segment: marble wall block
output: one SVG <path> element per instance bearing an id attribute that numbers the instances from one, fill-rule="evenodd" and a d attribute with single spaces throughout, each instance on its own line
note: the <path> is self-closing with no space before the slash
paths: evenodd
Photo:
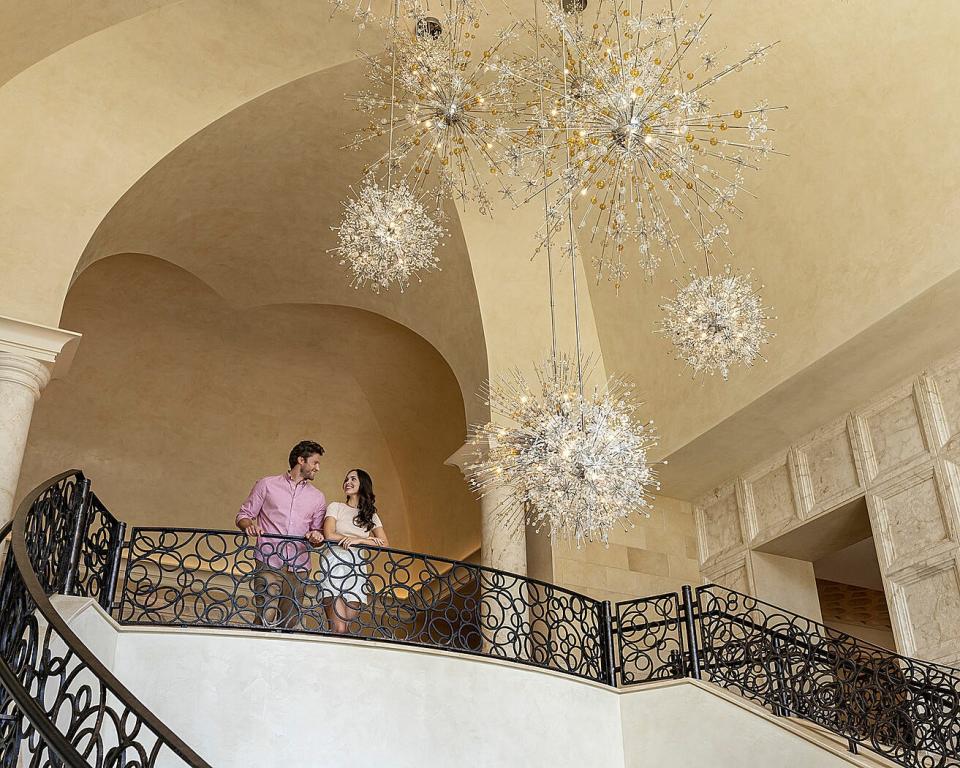
<path id="1" fill-rule="evenodd" d="M 844 502 L 858 493 L 861 487 L 861 481 L 847 419 L 815 432 L 809 439 L 800 443 L 795 450 L 804 513 L 809 516 Z"/>
<path id="2" fill-rule="evenodd" d="M 702 563 L 714 562 L 744 546 L 745 540 L 735 486 L 731 483 L 715 492 L 712 496 L 702 500 L 696 507 L 697 528 L 700 533 L 700 553 Z"/>
<path id="3" fill-rule="evenodd" d="M 868 480 L 873 480 L 901 467 L 926 454 L 927 448 L 916 398 L 912 389 L 891 395 L 859 414 L 857 421 L 861 427 L 862 445 Z"/>
<path id="4" fill-rule="evenodd" d="M 744 477 L 742 503 L 747 521 L 748 533 L 751 543 L 768 540 L 799 521 L 795 498 L 794 485 L 791 469 L 788 462 L 788 456 L 784 455 L 777 458 L 772 464 L 751 475 Z"/>
<path id="5" fill-rule="evenodd" d="M 956 512 L 951 493 L 943 487 L 939 472 L 931 465 L 886 484 L 871 494 L 869 500 L 875 537 L 879 543 L 878 554 L 885 570 L 897 568 L 907 563 L 918 555 L 944 545 L 955 546 L 956 540 L 954 520 Z"/>
<path id="6" fill-rule="evenodd" d="M 747 552 L 731 560 L 717 565 L 712 568 L 703 570 L 704 579 L 706 583 L 715 583 L 735 591 L 750 595 L 755 594 L 752 564 Z"/>
<path id="7" fill-rule="evenodd" d="M 892 580 L 894 607 L 893 618 L 898 640 L 898 650 L 904 654 L 934 661 L 955 658 L 960 649 L 960 567 L 956 552 L 950 552 L 938 559 L 927 560 L 922 567 L 908 570 Z"/>
<path id="8" fill-rule="evenodd" d="M 933 371 L 929 377 L 931 384 L 931 399 L 933 403 L 933 419 L 936 424 L 941 444 L 950 443 L 960 446 L 960 357 Z"/>

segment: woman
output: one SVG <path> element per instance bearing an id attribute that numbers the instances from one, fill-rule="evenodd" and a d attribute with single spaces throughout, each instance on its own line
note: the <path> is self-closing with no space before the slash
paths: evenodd
<path id="1" fill-rule="evenodd" d="M 356 617 L 362 604 L 366 603 L 366 591 L 370 567 L 363 551 L 352 548 L 357 545 L 388 546 L 388 541 L 376 508 L 372 481 L 368 473 L 361 469 L 351 469 L 342 483 L 347 502 L 332 502 L 328 505 L 323 524 L 324 538 L 332 544 L 324 553 L 325 584 L 323 589 L 326 597 L 325 611 L 333 631 L 342 634 L 347 632 L 350 624 Z"/>

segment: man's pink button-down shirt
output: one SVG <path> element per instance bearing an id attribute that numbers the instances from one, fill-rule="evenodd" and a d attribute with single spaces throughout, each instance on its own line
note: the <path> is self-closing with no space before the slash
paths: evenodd
<path id="1" fill-rule="evenodd" d="M 327 505 L 325 495 L 305 480 L 294 483 L 288 473 L 266 477 L 257 481 L 236 517 L 237 523 L 242 519 L 255 519 L 264 534 L 272 534 L 303 537 L 310 531 L 321 531 Z M 272 540 L 268 537 L 261 537 L 255 549 L 254 558 L 274 568 L 286 567 L 300 570 L 309 568 L 309 557 L 304 544 Z"/>

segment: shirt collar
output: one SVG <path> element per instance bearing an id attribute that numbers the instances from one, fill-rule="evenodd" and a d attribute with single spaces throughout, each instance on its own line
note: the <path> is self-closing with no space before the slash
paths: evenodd
<path id="1" fill-rule="evenodd" d="M 297 487 L 304 484 L 309 482 L 304 478 L 294 484 L 290 471 L 288 470 L 284 476 L 289 483 L 293 484 Z"/>

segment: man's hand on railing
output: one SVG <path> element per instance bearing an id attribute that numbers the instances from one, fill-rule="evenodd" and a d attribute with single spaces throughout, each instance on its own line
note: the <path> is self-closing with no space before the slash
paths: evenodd
<path id="1" fill-rule="evenodd" d="M 251 518 L 237 520 L 237 525 L 248 538 L 257 538 L 263 534 L 263 531 L 257 523 L 255 519 Z"/>
<path id="2" fill-rule="evenodd" d="M 315 546 L 320 546 L 325 540 L 323 535 L 321 531 L 312 530 L 307 533 L 305 539 L 311 544 Z"/>

